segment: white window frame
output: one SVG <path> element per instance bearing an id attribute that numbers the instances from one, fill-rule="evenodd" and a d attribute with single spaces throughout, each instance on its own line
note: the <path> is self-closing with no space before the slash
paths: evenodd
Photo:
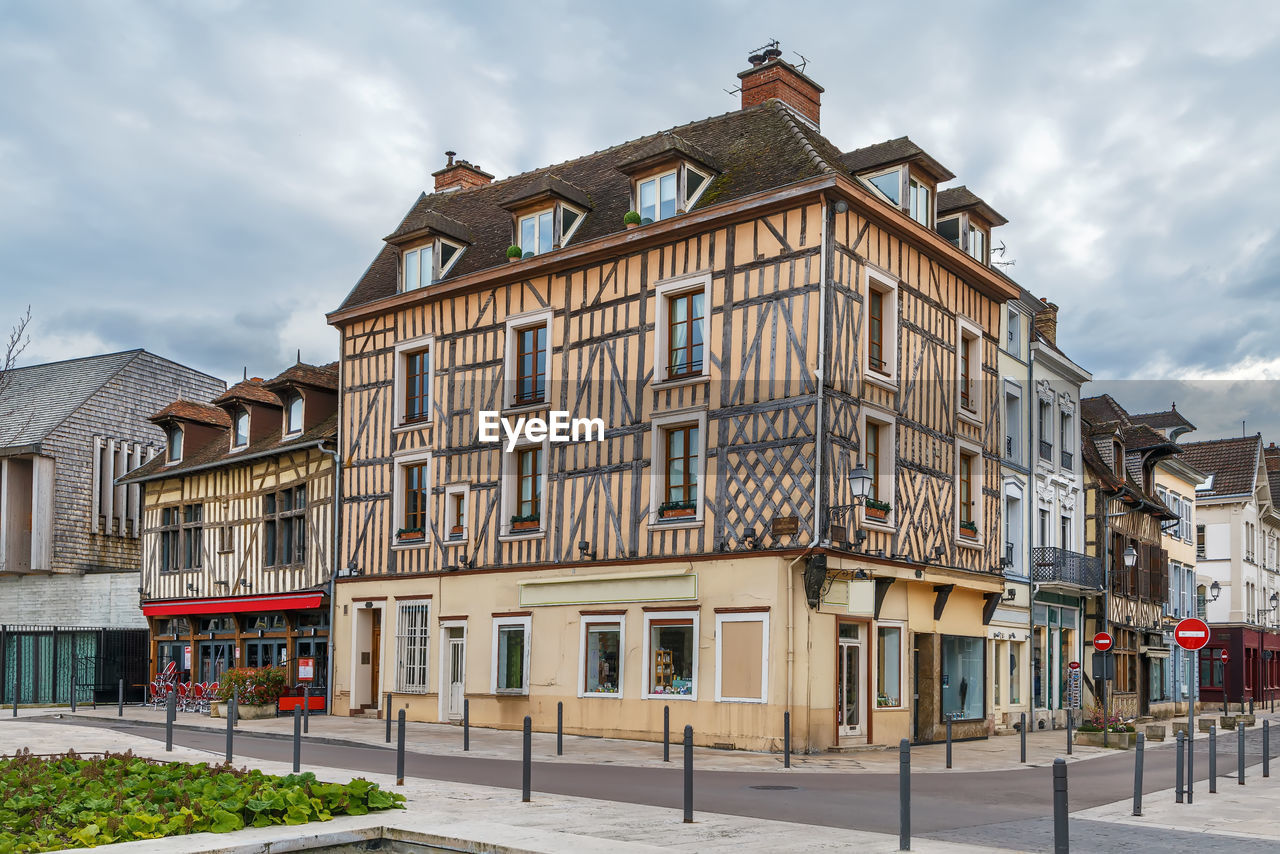
<path id="1" fill-rule="evenodd" d="M 1002 436 L 1001 458 L 1015 464 L 1022 465 L 1021 452 L 1026 444 L 1024 435 L 1025 431 L 1021 410 L 1023 403 L 1022 386 L 1016 382 L 1006 378 L 1003 384 L 1002 414 L 1005 422 L 1005 429 Z M 1009 418 L 1009 398 L 1014 398 L 1016 402 L 1016 419 Z M 1009 454 L 1009 438 L 1014 440 L 1012 444 L 1012 455 Z"/>
<path id="2" fill-rule="evenodd" d="M 433 674 L 430 667 L 431 613 L 431 599 L 396 601 L 395 656 L 395 692 L 409 694 L 427 694 L 432 692 L 431 678 Z M 404 658 L 410 637 L 404 633 L 405 613 L 406 609 L 421 611 L 420 636 L 423 647 L 421 658 L 425 663 L 426 671 L 425 679 L 419 684 L 410 685 L 406 680 Z"/>
<path id="3" fill-rule="evenodd" d="M 956 542 L 963 547 L 981 549 L 984 545 L 984 503 L 983 487 L 985 480 L 985 464 L 981 446 L 973 442 L 960 438 L 955 439 L 954 508 L 955 525 L 953 533 Z M 977 527 L 977 537 L 972 539 L 960 536 L 959 527 L 961 519 L 960 508 L 960 458 L 962 453 L 972 456 L 976 470 L 972 472 L 973 484 L 973 521 Z"/>
<path id="4" fill-rule="evenodd" d="M 469 652 L 467 624 L 469 622 L 465 619 L 441 620 L 439 624 L 439 672 L 437 693 L 438 699 L 438 721 L 445 721 L 448 713 L 450 664 L 449 657 L 450 639 L 447 631 L 452 628 L 463 628 L 463 688 L 465 697 L 468 676 L 467 659 Z"/>
<path id="5" fill-rule="evenodd" d="M 582 698 L 607 698 L 618 699 L 622 697 L 625 690 L 624 681 L 626 653 L 625 632 L 626 615 L 598 615 L 582 614 L 580 618 L 580 637 L 577 697 Z M 619 636 L 619 655 L 617 681 L 618 692 L 587 692 L 586 687 L 587 631 L 588 625 L 599 626 L 616 624 Z"/>
<path id="6" fill-rule="evenodd" d="M 955 354 L 955 371 L 956 391 L 955 412 L 959 418 L 976 426 L 981 426 L 983 422 L 983 348 L 984 344 L 982 327 L 967 317 L 957 315 L 956 349 Z M 973 387 L 970 392 L 970 407 L 962 406 L 960 389 L 963 378 L 961 374 L 961 347 L 971 347 L 969 362 L 973 380 Z"/>
<path id="7" fill-rule="evenodd" d="M 684 162 L 681 176 L 678 183 L 678 195 L 684 197 L 683 212 L 691 209 L 712 182 L 714 177 L 708 172 Z M 688 175 L 689 171 L 704 177 L 703 182 L 691 196 L 688 192 Z M 678 207 L 678 214 L 682 210 Z"/>
<path id="8" fill-rule="evenodd" d="M 861 463 L 866 465 L 865 448 L 861 447 L 861 439 L 865 434 L 865 428 L 868 421 L 881 426 L 881 443 L 878 472 L 873 473 L 878 486 L 888 485 L 888 498 L 884 498 L 884 489 L 879 500 L 890 502 L 892 508 L 884 521 L 866 517 L 865 505 L 858 507 L 861 526 L 879 530 L 895 531 L 898 506 L 896 491 L 896 417 L 887 410 L 872 406 L 864 401 L 858 417 L 859 453 Z"/>
<path id="9" fill-rule="evenodd" d="M 540 218 L 544 215 L 550 214 L 551 248 L 547 251 L 554 251 L 559 245 L 557 238 L 558 227 L 556 206 L 553 206 L 536 210 L 518 217 L 516 225 L 516 243 L 520 248 L 522 256 L 544 254 L 540 251 L 541 235 Z M 522 244 L 524 223 L 531 219 L 533 223 L 534 236 L 532 247 L 527 247 Z"/>
<path id="10" fill-rule="evenodd" d="M 303 432 L 303 424 L 305 420 L 305 399 L 301 392 L 295 390 L 286 397 L 283 414 L 284 424 L 283 436 L 297 436 Z M 292 424 L 291 411 L 295 401 L 299 406 L 298 417 L 296 426 Z"/>
<path id="11" fill-rule="evenodd" d="M 236 452 L 246 449 L 250 443 L 250 439 L 251 423 L 250 414 L 247 408 L 242 407 L 235 410 L 236 414 L 232 417 L 231 438 L 231 452 Z M 237 425 L 242 417 L 244 420 L 244 441 L 240 443 L 237 442 Z"/>
<path id="12" fill-rule="evenodd" d="M 509 454 L 503 446 L 502 452 L 500 505 L 502 513 L 499 528 L 499 539 L 504 541 L 543 538 L 549 533 L 548 504 L 549 466 L 550 445 L 549 438 L 539 442 L 521 441 Z M 542 448 L 542 457 L 539 508 L 539 528 L 531 531 L 513 531 L 510 519 L 514 514 L 518 503 L 519 473 L 518 466 L 519 452 L 534 447 Z"/>
<path id="13" fill-rule="evenodd" d="M 553 328 L 554 312 L 550 309 L 522 313 L 507 318 L 505 333 L 504 384 L 504 407 L 509 410 L 520 410 L 545 408 L 550 402 L 552 393 L 551 384 L 553 373 Z M 516 404 L 518 387 L 516 366 L 517 340 L 518 332 L 537 326 L 545 326 L 546 352 L 545 391 L 543 403 Z"/>
<path id="14" fill-rule="evenodd" d="M 661 209 L 661 179 L 668 176 L 675 176 L 675 212 L 674 216 L 678 216 L 688 208 L 682 204 L 681 169 L 677 166 L 645 177 L 636 179 L 634 183 L 635 205 L 634 209 L 639 215 L 641 202 L 640 202 L 642 186 L 650 182 L 654 183 L 655 198 L 654 215 L 652 222 L 658 222 L 662 220 Z"/>
<path id="15" fill-rule="evenodd" d="M 531 654 L 531 616 L 522 616 L 518 617 L 492 617 L 491 675 L 490 686 L 492 694 L 513 696 L 529 694 Z M 498 689 L 499 642 L 500 628 L 518 626 L 523 628 L 525 640 L 523 654 L 523 686 L 519 689 Z"/>
<path id="16" fill-rule="evenodd" d="M 700 646 L 700 611 L 696 610 L 679 611 L 644 612 L 644 636 L 642 642 L 642 699 L 696 701 L 699 684 Z M 693 642 L 692 691 L 689 695 L 669 694 L 650 694 L 651 678 L 650 669 L 652 665 L 651 654 L 651 625 L 654 620 L 692 620 Z"/>
<path id="17" fill-rule="evenodd" d="M 875 683 L 873 687 L 873 710 L 900 710 L 908 707 L 907 696 L 909 687 L 906 669 L 906 645 L 908 637 L 907 625 L 904 621 L 888 620 L 877 620 L 868 634 L 872 635 L 868 645 L 872 647 L 870 669 L 875 675 Z M 891 706 L 878 706 L 879 686 L 878 662 L 880 641 L 879 628 L 898 629 L 900 638 L 898 662 L 899 682 L 899 703 Z"/>
<path id="18" fill-rule="evenodd" d="M 875 194 L 894 207 L 901 209 L 907 193 L 903 178 L 903 173 L 907 168 L 903 165 L 899 165 L 867 174 L 862 178 L 866 185 Z M 899 200 L 896 201 L 888 197 L 886 193 L 873 183 L 874 179 L 881 177 L 890 173 L 898 173 L 898 190 Z"/>
<path id="19" fill-rule="evenodd" d="M 1076 420 L 1071 412 L 1067 412 L 1060 404 L 1057 415 L 1058 433 L 1053 462 L 1055 467 L 1062 468 L 1062 453 L 1070 448 L 1075 449 L 1079 444 L 1076 440 Z M 1073 468 L 1082 464 L 1081 455 L 1077 451 L 1073 456 Z"/>
<path id="20" fill-rule="evenodd" d="M 907 214 L 916 222 L 932 230 L 934 199 L 934 192 L 932 187 L 922 179 L 911 174 L 908 169 L 907 193 L 908 203 Z M 917 215 L 916 206 L 918 195 L 922 192 L 926 197 L 924 201 L 925 208 L 923 220 Z"/>
<path id="21" fill-rule="evenodd" d="M 1007 312 L 1006 321 L 1007 325 L 1006 336 L 1006 352 L 1021 358 L 1021 338 L 1022 314 L 1014 308 L 1010 307 Z"/>
<path id="22" fill-rule="evenodd" d="M 654 290 L 656 301 L 654 315 L 655 319 L 653 377 L 652 388 L 661 388 L 701 381 L 710 376 L 711 356 L 711 272 L 701 272 L 667 280 L 657 284 Z M 668 379 L 669 357 L 669 301 L 671 297 L 699 290 L 703 291 L 703 342 L 704 354 L 701 371 L 693 374 L 675 379 Z"/>
<path id="23" fill-rule="evenodd" d="M 404 293 L 429 287 L 442 279 L 456 264 L 467 248 L 461 244 L 441 238 L 434 238 L 401 250 L 399 281 L 399 292 Z M 419 283 L 410 288 L 405 278 L 407 272 L 407 257 L 416 252 L 418 256 Z M 427 280 L 423 280 L 420 251 L 430 248 L 431 254 L 431 271 Z M 447 245 L 456 250 L 448 264 L 442 265 L 440 261 L 442 246 Z"/>
<path id="24" fill-rule="evenodd" d="M 768 702 L 768 675 L 770 638 L 769 629 L 769 611 L 763 611 L 736 613 L 719 613 L 715 615 L 715 702 L 762 704 Z M 734 622 L 757 622 L 762 624 L 761 647 L 761 695 L 757 697 L 735 697 L 724 695 L 722 688 L 723 664 L 722 625 Z"/>
<path id="25" fill-rule="evenodd" d="M 405 484 L 404 469 L 409 464 L 427 463 L 427 472 L 428 484 L 432 484 L 434 471 L 431 462 L 433 453 L 429 450 L 413 450 L 394 455 L 393 490 L 392 503 L 393 511 L 392 524 L 393 550 L 425 547 L 432 543 L 434 528 L 432 514 L 428 513 L 427 522 L 424 526 L 424 537 L 418 541 L 403 543 L 395 542 L 394 530 L 404 527 L 404 515 L 405 511 L 404 492 Z"/>
<path id="26" fill-rule="evenodd" d="M 182 461 L 185 436 L 185 432 L 181 425 L 175 424 L 169 428 L 166 438 L 166 465 L 171 465 Z M 173 456 L 173 449 L 176 443 L 177 449 L 177 457 Z"/>
<path id="27" fill-rule="evenodd" d="M 444 514 L 444 526 L 441 538 L 441 545 L 446 546 L 466 545 L 469 541 L 472 529 L 471 521 L 472 507 L 469 484 L 462 483 L 445 485 L 444 490 L 445 507 Z M 463 506 L 465 515 L 462 535 L 456 539 L 451 536 L 451 529 L 456 523 L 456 518 L 454 512 L 454 495 L 463 494 Z"/>
<path id="28" fill-rule="evenodd" d="M 664 529 L 701 526 L 704 522 L 704 511 L 707 495 L 707 410 L 703 408 L 688 408 L 652 416 L 650 422 L 650 458 L 652 462 L 649 475 L 650 493 L 648 521 L 650 526 Z M 658 517 L 658 506 L 664 501 L 666 461 L 666 444 L 665 437 L 667 428 L 697 423 L 699 441 L 697 474 L 698 498 L 694 516 L 663 520 Z"/>
<path id="29" fill-rule="evenodd" d="M 393 372 L 394 416 L 393 432 L 419 429 L 423 426 L 433 421 L 434 393 L 435 351 L 433 335 L 424 335 L 397 343 L 395 347 Z M 407 389 L 407 362 L 409 357 L 423 351 L 427 352 L 427 374 L 429 378 L 427 393 L 426 417 L 412 422 L 406 422 Z"/>
<path id="30" fill-rule="evenodd" d="M 899 327 L 898 294 L 899 280 L 888 272 L 867 263 L 864 268 L 862 320 L 859 331 L 861 342 L 859 357 L 862 376 L 868 382 L 890 391 L 898 391 L 897 380 Z M 882 341 L 883 361 L 887 369 L 884 373 L 871 370 L 869 362 L 869 305 L 872 289 L 883 294 L 884 314 L 882 321 Z"/>
<path id="31" fill-rule="evenodd" d="M 977 224 L 970 218 L 966 217 L 966 231 L 965 240 L 966 254 L 985 265 L 989 265 L 990 243 L 990 235 L 989 230 Z M 973 244 L 975 234 L 979 235 L 983 244 L 981 255 L 975 253 Z"/>

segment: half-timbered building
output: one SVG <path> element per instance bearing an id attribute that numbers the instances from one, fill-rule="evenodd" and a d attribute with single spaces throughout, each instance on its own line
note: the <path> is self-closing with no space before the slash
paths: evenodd
<path id="1" fill-rule="evenodd" d="M 1005 592 L 999 552 L 999 418 L 995 372 L 1001 305 L 1019 290 L 987 264 L 990 222 L 975 214 L 944 236 L 937 229 L 937 187 L 953 175 L 907 138 L 844 152 L 819 133 L 821 87 L 770 50 L 741 74 L 742 109 L 641 138 L 568 162 L 500 180 L 451 154 L 330 321 L 341 333 L 341 554 L 334 596 L 334 710 L 341 715 L 406 709 L 411 720 L 457 720 L 467 699 L 473 725 L 554 728 L 558 702 L 568 732 L 660 739 L 665 706 L 674 725 L 693 723 L 697 742 L 776 749 L 789 710 L 797 750 L 935 738 L 950 718 L 961 736 L 987 732 L 985 625 Z M 596 420 L 566 428 L 570 441 L 554 441 L 556 419 Z"/>
<path id="2" fill-rule="evenodd" d="M 333 569 L 338 376 L 336 364 L 316 367 L 299 362 L 270 381 L 249 377 L 208 403 L 189 400 L 173 401 L 150 418 L 165 431 L 165 451 L 120 481 L 143 487 L 141 606 L 150 630 L 152 674 L 164 672 L 172 662 L 180 679 L 211 683 L 230 667 L 286 666 L 291 684 L 309 681 L 314 688 L 328 687 L 329 589 Z"/>

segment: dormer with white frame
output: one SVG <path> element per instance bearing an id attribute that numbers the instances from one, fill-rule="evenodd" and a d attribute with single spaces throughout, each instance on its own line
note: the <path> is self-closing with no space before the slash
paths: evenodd
<path id="1" fill-rule="evenodd" d="M 284 440 L 295 438 L 323 423 L 337 411 L 338 378 L 336 365 L 315 366 L 299 362 L 265 384 L 265 388 L 277 395 L 283 405 L 279 427 Z"/>
<path id="2" fill-rule="evenodd" d="M 647 224 L 685 213 L 695 205 L 719 172 L 719 168 L 710 156 L 676 135 L 668 132 L 660 135 L 630 159 L 617 167 L 631 178 L 631 209 L 641 216 L 641 224 Z"/>
<path id="3" fill-rule="evenodd" d="M 567 245 L 591 209 L 590 201 L 584 191 L 570 183 L 550 174 L 543 174 L 508 197 L 501 206 L 513 214 L 513 234 L 512 245 L 519 247 L 524 258 L 544 254 Z"/>
<path id="4" fill-rule="evenodd" d="M 459 222 L 437 211 L 429 210 L 419 214 L 420 227 L 399 235 L 385 239 L 399 251 L 398 270 L 398 290 L 403 293 L 425 288 L 444 278 L 457 263 L 471 241 L 470 231 Z"/>
<path id="5" fill-rule="evenodd" d="M 932 230 L 936 217 L 937 185 L 953 179 L 955 175 L 906 137 L 902 137 L 846 153 L 840 157 L 845 166 L 876 195 L 925 227 Z"/>
<path id="6" fill-rule="evenodd" d="M 990 265 L 991 233 L 993 228 L 1008 223 L 1006 219 L 964 186 L 947 189 L 939 193 L 936 231 L 954 245 L 984 265 Z"/>

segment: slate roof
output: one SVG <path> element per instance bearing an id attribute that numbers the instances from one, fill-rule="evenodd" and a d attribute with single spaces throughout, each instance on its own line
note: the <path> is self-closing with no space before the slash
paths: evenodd
<path id="1" fill-rule="evenodd" d="M 920 160 L 922 164 L 940 183 L 954 179 L 955 175 L 907 137 L 904 136 L 854 150 L 841 155 L 841 162 L 850 173 L 861 173 L 883 167 L 887 167 L 911 160 Z"/>
<path id="2" fill-rule="evenodd" d="M 1130 416 L 1134 422 L 1143 423 L 1158 429 L 1168 429 L 1182 427 L 1193 431 L 1196 427 L 1176 410 L 1176 403 L 1170 410 Z"/>
<path id="3" fill-rule="evenodd" d="M 696 161 L 711 161 L 717 172 L 691 209 L 722 203 L 826 174 L 846 174 L 840 150 L 803 122 L 779 101 L 771 100 L 759 105 L 694 122 L 634 140 L 574 160 L 538 169 L 478 187 L 446 193 L 422 194 L 387 240 L 396 242 L 431 228 L 465 230 L 470 243 L 443 281 L 506 264 L 505 252 L 513 237 L 511 214 L 501 205 L 552 184 L 550 176 L 584 194 L 588 212 L 570 242 L 574 245 L 624 231 L 623 215 L 629 210 L 631 183 L 624 169 L 634 162 L 668 149 L 691 154 Z M 397 294 L 398 250 L 390 243 L 382 248 L 340 307 L 340 311 Z"/>
<path id="4" fill-rule="evenodd" d="M 10 369 L 0 380 L 0 447 L 22 447 L 40 442 L 74 413 L 93 395 L 127 366 L 144 353 L 143 348 L 126 351 Z"/>
<path id="5" fill-rule="evenodd" d="M 1259 433 L 1252 436 L 1187 443 L 1182 446 L 1185 461 L 1213 478 L 1211 488 L 1196 490 L 1197 498 L 1214 498 L 1232 496 L 1251 495 L 1256 487 L 1257 468 L 1262 450 L 1262 440 Z"/>
<path id="6" fill-rule="evenodd" d="M 1143 487 L 1143 461 L 1181 454 L 1182 448 L 1148 425 L 1133 423 L 1125 409 L 1108 394 L 1080 399 L 1082 423 L 1082 457 L 1086 467 L 1105 489 L 1119 494 L 1127 501 L 1134 503 L 1149 514 L 1162 518 L 1177 518 L 1162 501 Z M 1115 473 L 1113 437 L 1120 434 L 1125 454 L 1123 478 Z"/>
<path id="7" fill-rule="evenodd" d="M 1269 489 L 1272 503 L 1275 508 L 1280 508 L 1280 448 L 1276 447 L 1275 442 L 1270 442 L 1263 452 L 1268 476 Z"/>
<path id="8" fill-rule="evenodd" d="M 939 217 L 953 212 L 965 210 L 973 210 L 993 226 L 999 226 L 1007 224 L 1008 220 L 992 208 L 982 199 L 962 184 L 958 187 L 945 189 L 939 191 L 936 198 L 937 212 Z"/>

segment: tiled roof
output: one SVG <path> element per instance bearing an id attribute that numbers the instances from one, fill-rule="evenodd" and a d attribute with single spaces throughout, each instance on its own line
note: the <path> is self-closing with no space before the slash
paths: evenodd
<path id="1" fill-rule="evenodd" d="M 1211 488 L 1196 490 L 1197 498 L 1209 498 L 1252 494 L 1256 485 L 1257 468 L 1262 447 L 1261 435 L 1187 443 L 1182 446 L 1185 461 L 1213 478 Z"/>
<path id="2" fill-rule="evenodd" d="M 954 179 L 955 175 L 907 137 L 903 136 L 847 152 L 841 155 L 841 161 L 847 170 L 855 174 L 912 160 L 916 160 L 940 182 L 948 181 Z"/>
<path id="3" fill-rule="evenodd" d="M 1194 430 L 1195 426 L 1177 411 L 1176 404 L 1170 409 L 1166 411 L 1134 415 L 1130 416 L 1132 421 L 1145 424 L 1158 429 L 1166 429 L 1182 427 Z"/>
<path id="4" fill-rule="evenodd" d="M 1081 414 L 1084 419 L 1095 424 L 1101 424 L 1107 422 L 1127 422 L 1129 418 L 1126 411 L 1108 394 L 1080 399 Z"/>
<path id="5" fill-rule="evenodd" d="M 1180 454 L 1180 447 L 1149 426 L 1132 423 L 1127 412 L 1109 394 L 1081 399 L 1082 435 L 1082 457 L 1086 467 L 1105 489 L 1118 493 L 1127 501 L 1134 503 L 1148 513 L 1161 518 L 1176 518 L 1163 503 L 1143 486 L 1144 462 Z M 1114 436 L 1119 432 L 1125 455 L 1122 477 L 1115 473 Z"/>
<path id="6" fill-rule="evenodd" d="M 223 404 L 234 401 L 244 401 L 278 408 L 282 408 L 283 404 L 277 395 L 268 390 L 262 380 L 254 379 L 248 379 L 235 384 L 212 402 L 216 404 Z"/>
<path id="7" fill-rule="evenodd" d="M 631 181 L 622 169 L 637 158 L 650 156 L 658 148 L 669 145 L 696 153 L 695 159 L 712 161 L 718 170 L 694 205 L 695 210 L 826 174 L 845 174 L 839 149 L 799 120 L 782 103 L 772 99 L 760 105 L 703 120 L 629 142 L 577 159 L 517 175 L 491 184 L 453 192 L 422 194 L 388 239 L 394 240 L 438 226 L 446 217 L 451 229 L 465 228 L 470 243 L 444 280 L 507 264 L 505 253 L 513 238 L 511 214 L 501 205 L 549 183 L 548 175 L 584 193 L 589 210 L 570 242 L 577 244 L 624 231 L 623 215 L 630 209 Z M 386 244 L 342 304 L 344 310 L 397 293 L 398 250 Z"/>
<path id="8" fill-rule="evenodd" d="M 1008 220 L 993 209 L 983 200 L 962 184 L 958 187 L 940 190 L 937 195 L 937 213 L 939 217 L 952 212 L 964 210 L 973 210 L 989 222 L 993 227 L 1007 224 Z"/>
<path id="9" fill-rule="evenodd" d="M 0 380 L 0 447 L 18 447 L 38 443 L 81 407 L 88 399 L 135 359 L 145 352 L 142 348 L 128 351 L 9 369 Z"/>
<path id="10" fill-rule="evenodd" d="M 303 385 L 327 390 L 338 391 L 338 362 L 333 362 L 322 366 L 315 366 L 303 363 L 298 363 L 291 366 L 279 375 L 264 383 L 265 388 L 273 390 L 293 385 Z"/>
<path id="11" fill-rule="evenodd" d="M 231 420 L 227 412 L 218 406 L 187 400 L 179 400 L 171 403 L 149 418 L 152 422 L 158 422 L 173 418 L 199 423 L 221 428 L 230 428 Z"/>

